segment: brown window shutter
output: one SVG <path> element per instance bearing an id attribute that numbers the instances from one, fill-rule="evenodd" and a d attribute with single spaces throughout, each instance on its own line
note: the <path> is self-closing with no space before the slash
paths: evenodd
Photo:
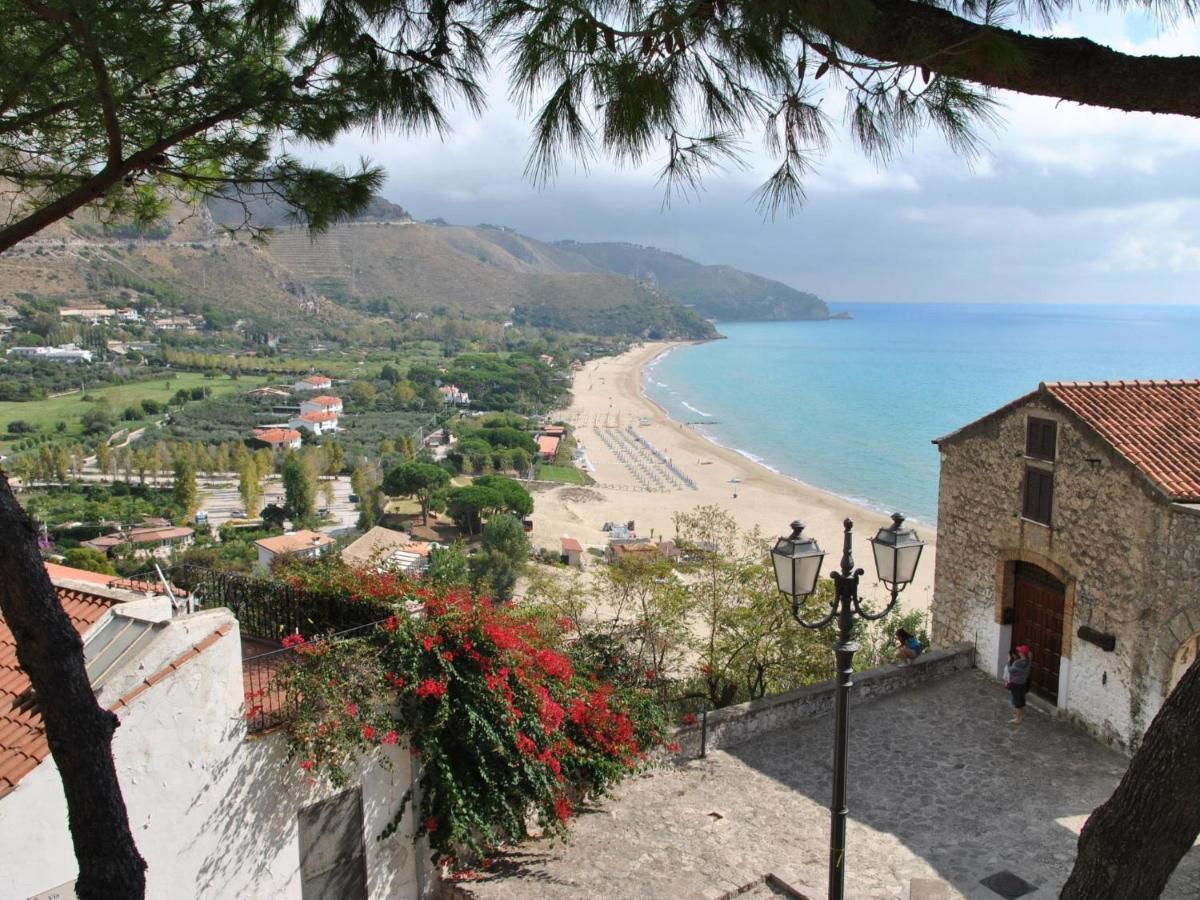
<path id="1" fill-rule="evenodd" d="M 1052 420 L 1030 417 L 1027 421 L 1027 436 L 1025 452 L 1026 456 L 1051 462 L 1055 460 L 1056 452 L 1056 445 L 1057 423 Z"/>
<path id="2" fill-rule="evenodd" d="M 1047 525 L 1051 525 L 1051 518 L 1053 498 L 1053 472 L 1031 466 L 1027 466 L 1025 472 L 1022 513 L 1024 518 Z"/>

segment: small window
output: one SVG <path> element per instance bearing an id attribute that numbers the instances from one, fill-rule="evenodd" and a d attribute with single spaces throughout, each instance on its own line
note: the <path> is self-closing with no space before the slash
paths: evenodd
<path id="1" fill-rule="evenodd" d="M 1025 455 L 1032 458 L 1053 462 L 1056 457 L 1056 445 L 1057 423 L 1052 420 L 1030 417 L 1027 421 L 1027 437 Z"/>
<path id="2" fill-rule="evenodd" d="M 1051 521 L 1053 494 L 1053 471 L 1032 466 L 1026 466 L 1025 475 L 1022 517 L 1049 526 Z"/>

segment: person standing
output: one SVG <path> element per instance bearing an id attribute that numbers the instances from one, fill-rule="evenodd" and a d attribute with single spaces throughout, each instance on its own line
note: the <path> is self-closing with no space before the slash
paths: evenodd
<path id="1" fill-rule="evenodd" d="M 1026 703 L 1026 699 L 1033 663 L 1031 649 L 1026 645 L 1022 644 L 1015 647 L 1015 657 L 1011 659 L 1007 669 L 1007 681 L 1006 685 L 1010 693 L 1010 702 L 1014 710 L 1013 718 L 1011 724 L 1019 726 L 1023 723 Z"/>

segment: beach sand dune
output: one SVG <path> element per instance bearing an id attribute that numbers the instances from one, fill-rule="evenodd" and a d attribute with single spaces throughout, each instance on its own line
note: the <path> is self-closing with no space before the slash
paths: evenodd
<path id="1" fill-rule="evenodd" d="M 886 602 L 886 590 L 875 582 L 874 563 L 867 541 L 889 517 L 765 468 L 738 453 L 710 442 L 688 426 L 673 421 L 641 392 L 641 369 L 675 344 L 653 343 L 640 346 L 623 355 L 589 362 L 574 378 L 572 406 L 554 415 L 572 423 L 597 484 L 584 489 L 575 487 L 537 488 L 532 539 L 537 546 L 557 549 L 562 536 L 578 539 L 585 548 L 607 546 L 604 522 L 634 523 L 638 536 L 672 537 L 674 513 L 714 503 L 730 512 L 743 529 L 758 526 L 769 540 L 787 532 L 790 521 L 800 519 L 826 552 L 825 570 L 833 569 L 840 560 L 844 519 L 851 518 L 855 526 L 855 563 L 866 570 L 860 593 L 864 599 Z M 918 531 L 928 544 L 920 563 L 917 579 L 900 597 L 904 608 L 927 610 L 932 594 L 935 551 L 934 529 L 918 525 Z"/>

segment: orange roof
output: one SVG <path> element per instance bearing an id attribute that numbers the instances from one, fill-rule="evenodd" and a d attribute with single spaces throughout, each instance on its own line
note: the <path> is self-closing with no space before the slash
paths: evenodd
<path id="1" fill-rule="evenodd" d="M 256 439 L 269 444 L 275 444 L 293 442 L 300 439 L 301 436 L 298 430 L 287 428 L 272 428 L 270 429 L 255 429 L 254 434 Z"/>
<path id="2" fill-rule="evenodd" d="M 582 547 L 580 543 L 577 539 L 565 537 L 560 540 L 562 550 L 565 552 L 582 552 Z"/>
<path id="3" fill-rule="evenodd" d="M 297 418 L 310 422 L 337 421 L 339 417 L 337 413 L 333 412 L 312 412 L 302 414 Z"/>
<path id="4" fill-rule="evenodd" d="M 1163 381 L 1046 382 L 1041 386 L 1074 413 L 1146 476 L 1174 502 L 1200 503 L 1200 380 Z"/>
<path id="5" fill-rule="evenodd" d="M 343 404 L 341 398 L 327 395 L 318 395 L 304 401 L 305 403 L 329 406 L 334 406 Z"/>
<path id="6" fill-rule="evenodd" d="M 302 382 L 317 385 L 327 385 L 332 383 L 329 377 L 321 375 L 310 375 L 302 379 Z"/>
<path id="7" fill-rule="evenodd" d="M 333 543 L 333 539 L 322 533 L 310 530 L 302 530 L 255 541 L 256 545 L 276 555 L 285 555 L 313 547 L 322 547 Z"/>
<path id="8" fill-rule="evenodd" d="M 565 434 L 565 429 L 563 426 L 549 425 L 542 429 L 542 434 L 552 436 L 558 435 L 559 436 Z"/>
<path id="9" fill-rule="evenodd" d="M 32 696 L 30 680 L 17 662 L 15 638 L 4 619 L 0 615 L 0 796 L 10 791 L 25 774 L 37 767 L 49 754 L 49 747 L 40 713 Z M 93 625 L 118 601 L 67 588 L 57 587 L 58 597 L 72 624 L 81 635 Z"/>
<path id="10" fill-rule="evenodd" d="M 552 455 L 556 453 L 562 437 L 555 435 L 542 435 L 537 438 L 539 453 Z"/>

